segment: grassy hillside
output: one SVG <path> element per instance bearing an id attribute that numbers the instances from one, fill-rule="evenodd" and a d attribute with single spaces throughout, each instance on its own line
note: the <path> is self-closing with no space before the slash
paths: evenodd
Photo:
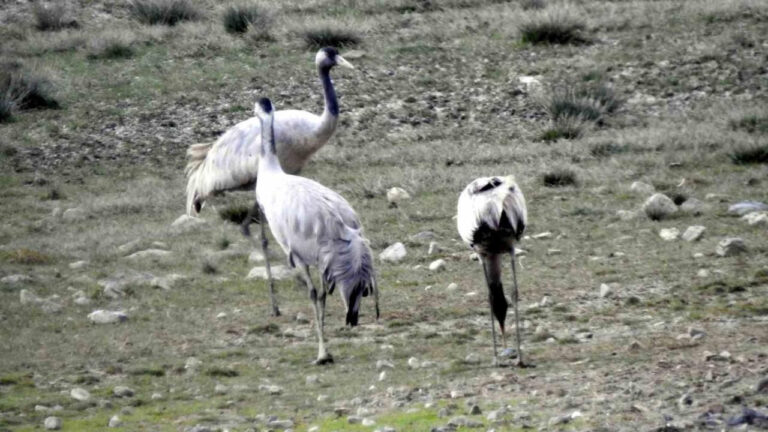
<path id="1" fill-rule="evenodd" d="M 95 0 L 49 4 L 18 2 L 2 6 L 0 17 L 0 397 L 0 430 L 42 430 L 45 417 L 59 416 L 64 431 L 103 430 L 115 414 L 125 430 L 387 430 L 469 429 L 481 422 L 483 430 L 685 430 L 712 426 L 718 430 L 748 407 L 767 414 L 768 340 L 768 224 L 750 222 L 728 212 L 728 206 L 746 199 L 768 203 L 768 6 L 761 0 L 621 1 L 489 0 L 299 1 L 240 3 L 178 0 L 166 23 L 146 24 L 154 15 L 126 2 Z M 342 303 L 331 296 L 326 332 L 336 365 L 311 366 L 316 350 L 311 304 L 290 277 L 277 283 L 283 317 L 270 318 L 266 282 L 246 279 L 254 245 L 218 212 L 251 204 L 253 193 L 232 194 L 214 201 L 200 214 L 207 223 L 188 228 L 170 227 L 185 208 L 185 150 L 191 144 L 210 141 L 251 114 L 256 96 L 270 96 L 277 107 L 322 111 L 322 93 L 313 60 L 319 46 L 334 44 L 358 70 L 332 70 L 342 112 L 337 133 L 301 173 L 345 195 L 360 216 L 376 255 L 395 241 L 404 242 L 409 255 L 397 264 L 377 262 L 383 313 L 377 324 L 367 298 L 359 328 L 344 329 Z M 519 276 L 524 345 L 536 369 L 492 367 L 488 305 L 482 271 L 456 233 L 454 216 L 459 192 L 476 176 L 515 174 L 527 199 L 530 219 Z M 655 221 L 640 210 L 652 189 L 673 198 L 679 211 Z M 700 241 L 662 240 L 660 230 L 704 225 Z M 97 309 L 122 310 L 129 318 L 119 324 L 93 325 L 86 316 Z M 730 236 L 743 238 L 747 251 L 721 258 L 716 245 Z M 389 187 L 405 188 L 413 198 L 392 208 L 385 198 Z M 249 6 L 251 24 L 244 31 L 230 6 Z M 74 387 L 88 390 L 91 398 L 79 401 L 69 394 Z M 435 259 L 446 260 L 445 272 L 427 270 Z M 127 257 L 146 249 L 164 250 L 151 257 Z M 115 386 L 128 386 L 134 395 L 117 397 Z M 349 422 L 349 416 L 373 420 L 374 426 Z"/>

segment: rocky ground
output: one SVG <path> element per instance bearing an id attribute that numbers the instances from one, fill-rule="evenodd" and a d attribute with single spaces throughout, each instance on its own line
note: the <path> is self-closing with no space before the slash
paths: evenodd
<path id="1" fill-rule="evenodd" d="M 3 56 L 47 75 L 57 90 L 61 109 L 21 111 L 0 128 L 0 430 L 136 430 L 203 431 L 294 430 L 305 431 L 554 430 L 655 431 L 768 429 L 768 175 L 765 162 L 741 162 L 735 155 L 768 145 L 766 5 L 758 1 L 652 1 L 548 3 L 545 12 L 569 8 L 584 25 L 585 42 L 562 45 L 521 43 L 520 28 L 538 12 L 523 2 L 359 2 L 342 7 L 326 1 L 272 4 L 272 40 L 257 40 L 225 34 L 219 21 L 222 10 L 209 3 L 202 21 L 170 27 L 138 25 L 123 4 L 106 1 L 67 5 L 81 27 L 54 32 L 35 31 L 32 2 L 9 4 L 0 15 Z M 311 305 L 286 266 L 275 268 L 282 317 L 270 317 L 262 254 L 217 212 L 248 203 L 249 194 L 235 194 L 216 200 L 197 218 L 184 218 L 184 153 L 189 144 L 212 140 L 230 126 L 249 117 L 254 94 L 271 96 L 278 106 L 320 110 L 322 99 L 302 32 L 316 24 L 357 33 L 362 41 L 341 51 L 361 72 L 333 71 L 343 110 L 337 134 L 302 173 L 342 193 L 359 213 L 374 251 L 382 295 L 382 317 L 377 323 L 366 298 L 359 328 L 343 328 L 341 303 L 331 297 L 327 333 L 336 364 L 322 368 L 311 365 L 316 349 Z M 479 263 L 456 234 L 453 217 L 459 192 L 476 176 L 514 173 L 528 201 L 531 225 L 519 247 L 523 349 L 536 368 L 511 368 L 514 350 L 505 350 L 501 367 L 493 366 L 486 292 Z M 580 137 L 549 142 L 542 138 L 554 123 L 545 101 L 558 87 L 597 80 L 608 85 L 621 101 L 619 110 L 584 126 Z M 134 53 L 128 58 L 101 59 L 90 56 L 93 44 L 117 31 L 129 35 Z M 273 250 L 277 266 L 286 258 Z"/>

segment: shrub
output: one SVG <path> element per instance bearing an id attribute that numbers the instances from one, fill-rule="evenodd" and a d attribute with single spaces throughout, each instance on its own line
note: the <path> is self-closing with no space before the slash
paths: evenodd
<path id="1" fill-rule="evenodd" d="M 569 7 L 559 7 L 555 8 L 551 8 L 531 13 L 528 17 L 520 26 L 521 41 L 525 43 L 540 44 L 546 43 L 549 44 L 567 44 L 584 43 L 588 42 L 587 38 L 582 34 L 586 28 L 586 24 L 582 17 L 573 9 Z"/>
<path id="2" fill-rule="evenodd" d="M 768 143 L 758 143 L 754 144 L 743 144 L 735 147 L 730 151 L 728 155 L 733 163 L 738 164 L 745 164 L 768 163 Z"/>
<path id="3" fill-rule="evenodd" d="M 577 185 L 577 177 L 575 172 L 568 168 L 556 168 L 543 174 L 542 179 L 544 186 L 551 187 L 562 187 L 566 186 Z"/>
<path id="4" fill-rule="evenodd" d="M 521 0 L 521 7 L 525 10 L 537 10 L 544 9 L 546 6 L 545 0 Z"/>
<path id="5" fill-rule="evenodd" d="M 550 127 L 544 130 L 540 136 L 541 141 L 552 142 L 562 139 L 574 139 L 581 136 L 585 127 L 585 123 L 583 119 L 579 117 L 563 116 L 562 117 L 554 118 Z"/>
<path id="6" fill-rule="evenodd" d="M 743 130 L 750 133 L 768 134 L 768 115 L 753 114 L 750 114 L 734 119 L 729 120 L 729 126 L 734 130 Z"/>
<path id="7" fill-rule="evenodd" d="M 131 34 L 124 32 L 107 32 L 91 39 L 89 43 L 87 57 L 91 59 L 108 59 L 129 58 L 133 56 L 134 52 L 133 44 L 135 39 Z"/>
<path id="8" fill-rule="evenodd" d="M 590 154 L 596 158 L 600 158 L 609 157 L 609 156 L 626 152 L 628 150 L 626 144 L 624 146 L 609 142 L 603 142 L 594 144 L 590 148 Z"/>
<path id="9" fill-rule="evenodd" d="M 240 205 L 232 205 L 221 208 L 218 212 L 219 216 L 222 220 L 231 222 L 238 225 L 242 224 L 246 218 L 251 208 L 250 206 Z"/>
<path id="10" fill-rule="evenodd" d="M 59 108 L 59 104 L 53 95 L 52 85 L 48 80 L 23 68 L 20 63 L 11 62 L 0 64 L 0 111 L 4 112 L 0 119 L 8 120 L 15 109 Z"/>
<path id="11" fill-rule="evenodd" d="M 184 21 L 194 21 L 200 19 L 201 15 L 197 8 L 188 0 L 133 0 L 130 4 L 130 8 L 133 15 L 142 23 L 152 25 L 160 24 L 172 26 Z"/>
<path id="12" fill-rule="evenodd" d="M 230 33 L 238 33 L 243 34 L 250 30 L 254 30 L 260 33 L 268 33 L 267 28 L 270 22 L 270 18 L 257 5 L 249 4 L 229 6 L 225 11 L 223 18 L 223 22 L 225 30 Z"/>
<path id="13" fill-rule="evenodd" d="M 359 44 L 360 40 L 359 36 L 351 31 L 336 29 L 327 26 L 306 30 L 303 35 L 303 38 L 307 47 L 311 49 L 319 49 L 326 46 L 341 47 L 353 46 Z"/>
<path id="14" fill-rule="evenodd" d="M 552 120 L 552 127 L 544 131 L 540 138 L 545 141 L 555 141 L 562 138 L 571 139 L 580 137 L 586 125 L 593 122 L 598 124 L 602 123 L 605 115 L 615 113 L 623 103 L 623 100 L 616 95 L 612 88 L 602 83 L 589 81 L 576 84 L 569 84 L 552 89 L 544 99 L 542 103 Z"/>
<path id="15" fill-rule="evenodd" d="M 65 6 L 62 2 L 45 4 L 41 2 L 34 5 L 33 11 L 36 21 L 36 29 L 43 31 L 54 31 L 66 28 L 79 28 L 77 21 L 67 16 Z"/>

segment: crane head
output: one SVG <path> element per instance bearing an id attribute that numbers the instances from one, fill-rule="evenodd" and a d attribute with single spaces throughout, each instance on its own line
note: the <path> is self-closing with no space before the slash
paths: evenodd
<path id="1" fill-rule="evenodd" d="M 329 69 L 337 65 L 352 69 L 355 69 L 354 66 L 341 56 L 335 48 L 331 47 L 324 47 L 319 50 L 316 56 L 315 61 L 318 68 L 327 68 Z"/>
<path id="2" fill-rule="evenodd" d="M 254 108 L 254 112 L 256 116 L 260 117 L 265 117 L 271 115 L 273 111 L 273 107 L 271 102 L 269 98 L 263 97 L 256 102 Z"/>

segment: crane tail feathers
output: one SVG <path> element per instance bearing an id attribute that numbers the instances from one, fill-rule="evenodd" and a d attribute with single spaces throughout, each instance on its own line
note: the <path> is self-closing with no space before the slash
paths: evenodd
<path id="1" fill-rule="evenodd" d="M 188 179 L 187 190 L 187 197 L 186 210 L 188 215 L 195 216 L 199 213 L 202 205 L 202 201 L 199 195 L 198 186 L 201 169 L 211 148 L 214 143 L 201 143 L 188 146 L 187 153 L 188 162 L 185 169 L 185 172 Z"/>
<path id="2" fill-rule="evenodd" d="M 376 298 L 377 320 L 378 318 L 378 297 L 373 268 L 372 254 L 363 237 L 358 234 L 348 240 L 337 240 L 328 244 L 323 249 L 322 271 L 323 277 L 329 287 L 329 291 L 338 286 L 347 306 L 346 323 L 351 326 L 357 326 L 361 298 L 373 292 Z"/>

